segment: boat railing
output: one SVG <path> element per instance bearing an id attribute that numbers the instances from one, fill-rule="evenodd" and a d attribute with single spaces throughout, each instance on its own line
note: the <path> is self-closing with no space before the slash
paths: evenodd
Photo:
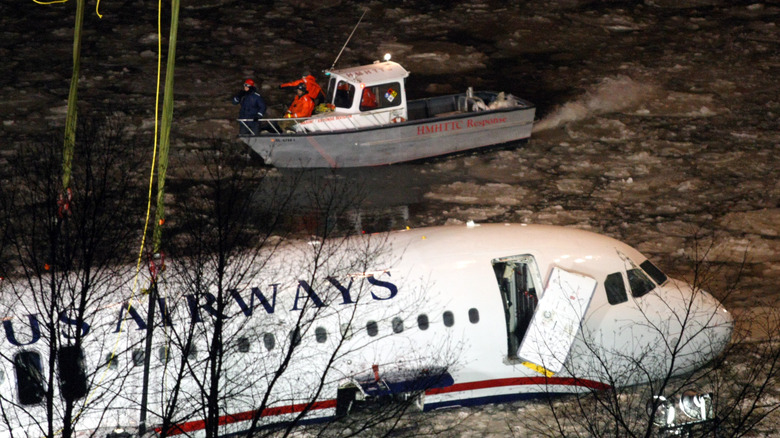
<path id="1" fill-rule="evenodd" d="M 309 131 L 324 132 L 331 132 L 375 126 L 379 126 L 387 124 L 390 119 L 386 114 L 400 111 L 398 107 L 391 108 L 353 114 L 349 114 L 334 112 L 318 113 L 316 117 L 294 118 L 265 118 L 257 120 L 253 119 L 236 119 L 253 135 L 257 135 L 261 133 L 255 133 L 250 126 L 249 122 L 259 121 L 259 128 L 260 132 L 265 131 L 281 134 L 291 131 L 296 132 L 305 132 Z M 317 123 L 317 130 L 310 130 L 302 122 L 319 119 L 327 119 L 331 113 L 333 117 L 337 117 L 340 123 L 336 124 L 324 123 Z M 329 120 L 322 120 L 326 122 Z"/>
<path id="2" fill-rule="evenodd" d="M 237 119 L 240 124 L 252 135 L 258 135 L 263 131 L 272 131 L 277 134 L 281 134 L 287 130 L 293 129 L 296 127 L 300 126 L 300 121 L 307 120 L 310 118 L 265 118 L 261 119 Z M 258 122 L 260 132 L 256 132 L 250 127 L 249 122 Z M 279 125 L 280 122 L 287 124 L 291 123 L 289 127 L 281 128 Z"/>

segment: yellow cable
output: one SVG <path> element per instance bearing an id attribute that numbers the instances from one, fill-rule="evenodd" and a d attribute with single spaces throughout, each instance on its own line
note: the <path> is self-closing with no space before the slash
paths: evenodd
<path id="1" fill-rule="evenodd" d="M 142 262 L 150 215 L 157 151 L 157 147 L 159 116 L 159 102 L 161 71 L 161 60 L 162 56 L 161 41 L 161 0 L 158 0 L 158 58 L 156 96 L 155 101 L 155 122 L 152 163 L 149 181 L 147 208 L 141 243 L 134 278 L 131 296 L 128 302 L 128 310 L 136 294 L 140 272 Z M 88 404 L 97 389 L 104 379 L 108 369 L 108 363 L 99 380 L 84 402 L 84 404 L 74 416 L 74 420 L 81 416 L 84 407 Z M 111 361 L 115 357 L 119 342 L 125 326 L 124 318 L 121 323 L 111 355 Z M 48 1 L 32 0 L 35 4 L 48 5 L 59 3 L 65 3 L 70 0 L 54 0 Z M 100 0 L 97 0 L 96 9 L 96 15 L 102 19 L 99 9 Z M 58 435 L 62 430 L 56 432 Z"/>
<path id="2" fill-rule="evenodd" d="M 48 5 L 58 3 L 65 3 L 70 0 L 54 0 L 48 1 L 32 0 L 34 3 L 42 5 Z M 99 10 L 100 0 L 97 0 L 96 9 L 96 15 L 100 18 L 102 19 L 102 14 L 99 13 Z"/>
<path id="3" fill-rule="evenodd" d="M 141 243 L 139 251 L 130 299 L 128 301 L 128 311 L 136 295 L 144 251 L 151 211 L 151 206 L 154 181 L 154 177 L 157 155 L 158 140 L 159 112 L 159 101 L 161 74 L 161 61 L 162 57 L 161 40 L 161 0 L 158 3 L 158 43 L 157 74 L 155 100 L 155 117 L 154 130 L 153 153 L 148 192 L 147 203 L 147 207 Z M 126 319 L 122 319 L 120 326 L 112 352 L 112 356 L 111 361 L 115 357 L 125 325 Z M 97 386 L 102 382 L 108 371 L 107 365 L 102 374 Z M 162 272 L 158 272 L 158 276 L 162 275 Z"/>
<path id="4" fill-rule="evenodd" d="M 157 75 L 155 99 L 155 117 L 154 130 L 153 153 L 149 183 L 147 207 L 142 237 L 130 299 L 128 301 L 128 310 L 136 295 L 146 239 L 148 231 L 154 182 L 154 176 L 156 163 L 158 142 L 159 112 L 159 97 L 160 91 L 161 69 L 162 50 L 161 45 L 161 13 L 162 7 L 161 0 L 158 0 L 158 17 L 157 21 L 158 37 L 158 50 Z M 121 336 L 124 330 L 125 322 L 124 318 L 121 323 L 111 355 L 111 361 L 115 357 Z M 108 368 L 108 363 L 99 380 L 84 402 L 84 407 L 88 404 L 95 392 L 106 376 Z M 70 0 L 54 0 L 48 1 L 32 0 L 35 4 L 48 5 L 59 3 L 65 3 Z M 97 0 L 96 9 L 96 15 L 102 19 L 99 9 L 100 0 Z M 74 416 L 74 420 L 80 416 L 83 411 L 83 406 L 78 413 Z M 157 275 L 162 275 L 161 271 Z"/>

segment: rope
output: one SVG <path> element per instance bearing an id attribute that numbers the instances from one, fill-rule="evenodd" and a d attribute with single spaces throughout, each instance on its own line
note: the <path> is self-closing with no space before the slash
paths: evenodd
<path id="1" fill-rule="evenodd" d="M 84 0 L 77 0 L 77 11 L 74 40 L 73 59 L 74 64 L 68 103 L 68 112 L 63 153 L 63 193 L 68 193 L 72 168 L 72 163 L 75 140 L 77 90 L 80 62 L 80 31 L 83 25 L 83 10 Z M 153 152 L 148 191 L 146 212 L 140 248 L 136 265 L 131 295 L 128 301 L 128 310 L 136 295 L 148 231 L 154 182 L 154 173 L 158 150 L 158 141 L 161 65 L 162 54 L 161 43 L 161 13 L 162 7 L 161 0 L 159 0 L 157 24 L 158 34 L 158 43 L 157 82 L 155 100 L 155 115 Z M 97 383 L 89 393 L 82 407 L 74 416 L 74 420 L 83 413 L 83 407 L 87 406 L 107 374 L 109 364 L 107 364 Z M 125 328 L 125 319 L 122 320 L 109 361 L 114 359 L 120 340 Z M 48 1 L 32 0 L 35 4 L 44 5 L 49 5 L 68 2 L 70 0 L 54 0 Z M 100 0 L 97 1 L 95 10 L 98 17 L 103 18 L 99 11 Z M 158 221 L 157 228 L 163 224 Z M 63 430 L 59 430 L 56 434 L 60 434 Z"/>
<path id="2" fill-rule="evenodd" d="M 59 3 L 65 3 L 70 0 L 56 0 L 48 1 L 32 0 L 34 3 L 42 5 L 49 5 Z M 98 17 L 102 19 L 103 15 L 99 13 L 99 10 L 100 0 L 97 0 L 96 9 L 95 7 L 96 14 Z"/>

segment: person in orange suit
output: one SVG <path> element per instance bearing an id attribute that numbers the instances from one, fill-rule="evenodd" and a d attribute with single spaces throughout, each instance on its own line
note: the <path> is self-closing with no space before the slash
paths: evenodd
<path id="1" fill-rule="evenodd" d="M 363 92 L 361 99 L 360 110 L 364 111 L 377 108 L 378 104 L 377 102 L 377 98 L 375 94 L 370 88 L 366 87 Z"/>
<path id="2" fill-rule="evenodd" d="M 307 117 L 311 116 L 315 106 L 314 102 L 309 96 L 307 88 L 304 83 L 300 83 L 296 88 L 296 95 L 287 112 L 286 117 L 296 118 Z"/>
<path id="3" fill-rule="evenodd" d="M 291 82 L 285 83 L 280 85 L 280 88 L 296 87 L 301 84 L 305 84 L 307 90 L 307 94 L 315 104 L 315 106 L 321 103 L 324 99 L 324 93 L 321 88 L 317 83 L 315 78 L 307 70 L 302 74 L 302 78 Z"/>

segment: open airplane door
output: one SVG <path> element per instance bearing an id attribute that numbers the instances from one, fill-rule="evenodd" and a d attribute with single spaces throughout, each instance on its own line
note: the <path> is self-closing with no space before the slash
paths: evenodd
<path id="1" fill-rule="evenodd" d="M 554 267 L 551 272 L 544 293 L 537 306 L 531 322 L 516 355 L 526 361 L 522 364 L 549 377 L 561 370 L 577 334 L 595 290 L 597 282 L 593 278 Z"/>

